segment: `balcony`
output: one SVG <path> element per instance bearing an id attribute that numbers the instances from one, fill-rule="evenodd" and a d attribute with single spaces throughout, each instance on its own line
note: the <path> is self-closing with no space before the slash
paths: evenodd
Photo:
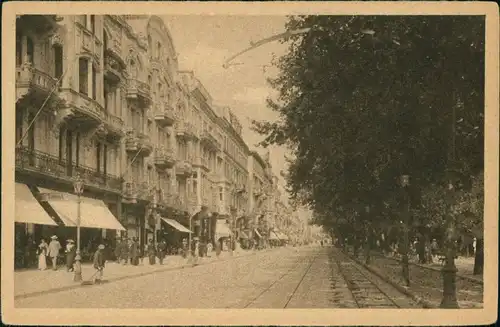
<path id="1" fill-rule="evenodd" d="M 176 129 L 176 133 L 177 137 L 182 138 L 188 140 L 192 140 L 197 138 L 196 132 L 194 126 L 190 123 L 185 121 L 183 122 L 179 122 Z"/>
<path id="2" fill-rule="evenodd" d="M 138 132 L 134 129 L 129 128 L 126 132 L 126 136 L 125 145 L 126 151 L 130 152 L 136 155 L 138 151 L 140 151 L 138 155 L 145 157 L 149 156 L 153 149 L 149 136 L 145 134 Z"/>
<path id="3" fill-rule="evenodd" d="M 142 182 L 136 184 L 137 192 L 138 193 L 137 198 L 141 200 L 150 202 L 153 201 L 154 197 L 155 189 L 154 185 L 153 185 L 148 182 Z"/>
<path id="4" fill-rule="evenodd" d="M 138 195 L 138 188 L 136 182 L 132 180 L 128 180 L 123 183 L 122 195 L 123 199 L 125 202 L 129 202 L 136 203 Z"/>
<path id="5" fill-rule="evenodd" d="M 201 140 L 202 144 L 215 151 L 217 151 L 221 149 L 221 144 L 213 134 L 207 130 L 204 130 L 201 135 Z"/>
<path id="6" fill-rule="evenodd" d="M 135 78 L 128 78 L 127 92 L 126 93 L 127 99 L 137 101 L 142 108 L 147 108 L 152 102 L 151 92 L 150 85 Z"/>
<path id="7" fill-rule="evenodd" d="M 108 134 L 109 135 L 113 136 L 117 139 L 121 139 L 125 134 L 124 127 L 124 122 L 120 117 L 107 113 L 106 116 L 106 123 Z"/>
<path id="8" fill-rule="evenodd" d="M 205 158 L 200 157 L 196 157 L 196 158 L 193 163 L 193 167 L 200 168 L 201 168 L 206 171 L 209 171 L 209 163 L 207 159 Z"/>
<path id="9" fill-rule="evenodd" d="M 181 160 L 183 161 L 178 161 L 176 167 L 176 174 L 179 176 L 184 177 L 188 177 L 192 175 L 193 173 L 193 171 L 191 163 L 185 160 Z"/>
<path id="10" fill-rule="evenodd" d="M 46 98 L 55 87 L 57 82 L 57 79 L 42 71 L 32 66 L 31 62 L 27 62 L 21 66 L 16 67 L 16 102 L 29 94 L 29 97 L 26 97 L 29 102 L 38 107 L 42 105 Z M 55 93 L 57 95 L 57 89 Z"/>
<path id="11" fill-rule="evenodd" d="M 112 85 L 115 85 L 120 83 L 120 81 L 124 78 L 123 71 L 124 73 L 124 68 L 112 57 L 110 57 L 106 56 L 104 62 L 105 60 L 104 71 L 104 76 L 106 80 L 110 81 Z"/>
<path id="12" fill-rule="evenodd" d="M 138 133 L 138 138 L 139 144 L 141 148 L 141 151 L 144 156 L 148 156 L 152 153 L 153 149 L 153 146 L 151 142 L 150 137 L 146 134 L 142 133 Z"/>
<path id="13" fill-rule="evenodd" d="M 90 127 L 94 127 L 107 122 L 106 112 L 102 105 L 98 102 L 84 94 L 75 91 L 71 89 L 62 89 L 59 93 L 60 98 L 65 101 L 66 106 L 71 112 L 71 121 L 73 124 L 83 128 Z"/>
<path id="14" fill-rule="evenodd" d="M 172 149 L 169 149 L 161 147 L 157 147 L 155 150 L 155 154 L 154 161 L 155 165 L 160 169 L 168 169 L 172 168 L 175 164 L 175 157 L 173 152 Z"/>
<path id="15" fill-rule="evenodd" d="M 135 154 L 140 148 L 139 142 L 139 138 L 135 130 L 133 129 L 127 129 L 126 134 L 125 145 L 126 151 L 131 152 Z"/>
<path id="16" fill-rule="evenodd" d="M 176 119 L 176 115 L 174 110 L 169 104 L 165 103 L 164 102 L 163 107 L 158 108 L 155 113 L 155 120 L 162 126 L 171 126 L 175 123 Z"/>
<path id="17" fill-rule="evenodd" d="M 25 173 L 47 179 L 50 178 L 65 182 L 72 184 L 75 177 L 78 175 L 85 181 L 85 186 L 109 192 L 120 193 L 122 186 L 122 180 L 118 177 L 113 175 L 98 171 L 94 168 L 89 167 L 64 160 L 50 154 L 34 150 L 30 150 L 25 147 L 16 148 L 15 166 L 17 172 Z"/>

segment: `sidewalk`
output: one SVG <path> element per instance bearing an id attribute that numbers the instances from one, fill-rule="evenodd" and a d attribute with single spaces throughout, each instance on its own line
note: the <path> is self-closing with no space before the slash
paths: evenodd
<path id="1" fill-rule="evenodd" d="M 14 272 L 14 299 L 22 298 L 50 292 L 60 291 L 77 287 L 89 287 L 73 281 L 74 273 L 66 271 L 66 266 L 61 266 L 58 271 L 54 271 L 49 269 L 44 271 L 34 270 L 27 270 Z M 104 280 L 111 281 L 141 276 L 158 272 L 185 268 L 194 266 L 193 264 L 180 256 L 167 256 L 164 261 L 164 265 L 160 265 L 157 257 L 155 265 L 149 265 L 147 256 L 138 266 L 126 265 L 122 265 L 115 262 L 107 262 L 104 271 Z M 197 265 L 203 265 L 218 261 L 225 261 L 234 258 L 252 255 L 259 253 L 263 253 L 268 251 L 250 251 L 240 250 L 233 253 L 232 257 L 229 252 L 222 252 L 218 259 L 214 252 L 210 257 L 198 258 Z M 82 264 L 82 275 L 84 281 L 90 279 L 95 271 L 92 264 Z"/>
<path id="2" fill-rule="evenodd" d="M 474 280 L 474 281 L 483 282 L 483 275 L 473 275 L 474 263 L 474 257 L 459 257 L 455 259 L 455 265 L 458 271 L 457 272 L 458 276 Z M 443 268 L 443 263 L 435 262 L 434 263 L 422 264 L 414 261 L 410 261 L 410 264 L 422 267 L 439 271 Z M 386 258 L 399 261 L 402 260 L 399 258 L 391 257 L 389 256 L 385 256 Z M 377 253 L 378 256 L 383 254 Z"/>
<path id="3" fill-rule="evenodd" d="M 438 308 L 442 299 L 442 277 L 440 268 L 428 267 L 413 263 L 411 263 L 410 270 L 410 287 L 406 287 L 401 275 L 401 263 L 398 259 L 381 255 L 372 256 L 370 266 L 364 265 L 364 253 L 361 252 L 357 260 L 359 262 L 370 270 L 378 275 L 394 286 L 399 289 L 404 288 L 404 293 L 410 294 L 414 299 L 418 299 L 427 306 Z M 479 308 L 483 307 L 483 286 L 480 280 L 465 277 L 467 278 L 456 278 L 456 286 L 457 298 L 460 308 Z M 458 276 L 462 276 L 463 272 L 459 267 L 459 271 Z M 352 257 L 353 253 L 350 251 L 348 255 Z M 414 266 L 421 267 L 419 270 Z"/>

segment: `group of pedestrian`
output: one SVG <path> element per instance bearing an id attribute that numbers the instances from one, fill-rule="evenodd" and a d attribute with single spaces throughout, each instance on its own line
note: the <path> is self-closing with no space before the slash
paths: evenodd
<path id="1" fill-rule="evenodd" d="M 117 243 L 115 250 L 115 255 L 117 259 L 121 264 L 126 265 L 130 263 L 131 265 L 136 266 L 147 256 L 149 261 L 149 264 L 152 265 L 156 264 L 156 257 L 158 257 L 159 261 L 162 266 L 166 255 L 168 246 L 164 240 L 160 241 L 156 247 L 153 241 L 151 239 L 145 247 L 143 252 L 137 237 L 134 237 L 129 239 L 125 238 L 120 239 Z"/>
<path id="2" fill-rule="evenodd" d="M 53 270 L 57 270 L 57 260 L 60 254 L 60 251 L 62 247 L 56 235 L 53 235 L 49 244 L 42 238 L 37 250 L 38 260 L 38 270 L 47 270 L 47 258 L 50 258 Z M 70 240 L 66 241 L 69 243 Z"/>

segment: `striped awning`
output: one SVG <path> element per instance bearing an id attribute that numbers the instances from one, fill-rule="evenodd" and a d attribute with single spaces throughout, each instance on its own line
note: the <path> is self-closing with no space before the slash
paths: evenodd
<path id="1" fill-rule="evenodd" d="M 24 223 L 38 224 L 43 225 L 50 225 L 55 226 L 57 225 L 45 210 L 36 199 L 27 185 L 19 183 L 15 183 L 15 222 Z"/>
<path id="2" fill-rule="evenodd" d="M 193 233 L 190 230 L 178 222 L 173 219 L 170 219 L 161 217 L 161 219 L 169 225 L 174 228 L 180 232 L 189 233 Z"/>
<path id="3" fill-rule="evenodd" d="M 126 230 L 111 212 L 103 201 L 81 196 L 80 211 L 80 226 L 86 228 L 92 228 L 118 230 Z M 48 189 L 39 188 L 41 194 L 58 195 L 58 197 L 52 196 L 48 197 L 47 202 L 59 216 L 66 226 L 72 227 L 76 227 L 78 223 L 78 213 L 77 196 L 69 193 L 60 192 Z"/>

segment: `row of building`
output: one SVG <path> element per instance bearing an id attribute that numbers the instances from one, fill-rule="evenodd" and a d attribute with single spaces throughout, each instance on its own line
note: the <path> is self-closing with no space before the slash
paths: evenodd
<path id="1" fill-rule="evenodd" d="M 81 179 L 84 184 L 81 205 L 81 225 L 90 229 L 88 238 L 101 237 L 112 239 L 117 236 L 138 237 L 142 245 L 150 239 L 158 240 L 165 222 L 189 227 L 189 218 L 205 206 L 239 238 L 269 238 L 274 228 L 283 230 L 274 234 L 289 238 L 287 231 L 304 228 L 303 223 L 283 202 L 269 159 L 249 149 L 242 137 L 242 125 L 228 107 L 215 105 L 208 92 L 192 71 L 179 70 L 177 53 L 169 31 L 161 18 L 156 16 L 76 15 L 65 16 L 47 15 L 24 15 L 16 18 L 16 214 L 16 230 L 36 238 L 57 228 L 75 226 L 77 212 L 73 201 L 75 178 Z M 28 209 L 37 210 L 35 200 L 52 221 L 55 227 L 38 227 L 52 224 Z"/>

